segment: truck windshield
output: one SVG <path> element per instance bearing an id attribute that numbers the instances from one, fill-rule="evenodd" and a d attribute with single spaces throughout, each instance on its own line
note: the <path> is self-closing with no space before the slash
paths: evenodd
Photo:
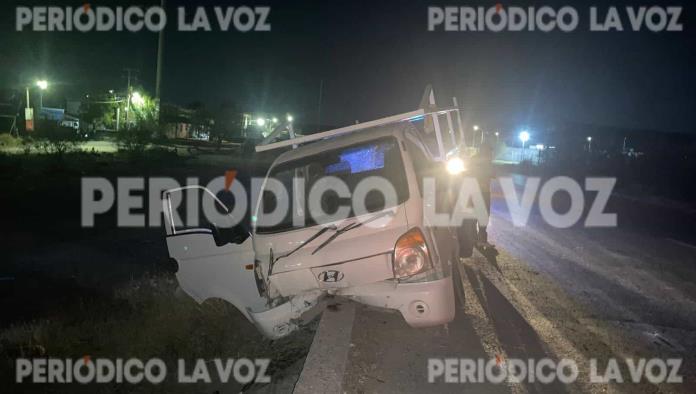
<path id="1" fill-rule="evenodd" d="M 270 225 L 264 216 L 276 209 L 277 203 L 275 194 L 267 191 L 262 192 L 262 208 L 257 212 L 258 220 L 257 233 L 267 233 L 283 231 L 330 222 L 332 216 L 343 206 L 350 208 L 349 218 L 355 216 L 351 197 L 346 198 L 340 197 L 334 190 L 328 190 L 322 194 L 320 201 L 324 216 L 317 212 L 308 212 L 309 195 L 312 188 L 320 179 L 329 176 L 337 178 L 347 186 L 351 196 L 359 182 L 368 177 L 376 176 L 391 184 L 396 192 L 396 205 L 401 204 L 408 199 L 408 189 L 405 177 L 404 168 L 398 144 L 394 137 L 387 137 L 331 150 L 278 165 L 271 170 L 268 176 L 282 183 L 290 198 L 288 212 L 279 223 Z M 395 206 L 386 202 L 382 192 L 372 190 L 365 197 L 365 205 L 368 212 L 375 212 Z"/>

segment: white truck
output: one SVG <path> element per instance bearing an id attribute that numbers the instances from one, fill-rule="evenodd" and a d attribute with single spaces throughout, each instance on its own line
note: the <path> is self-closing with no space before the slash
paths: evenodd
<path id="1" fill-rule="evenodd" d="M 177 278 L 181 288 L 198 302 L 213 298 L 223 299 L 233 305 L 266 336 L 273 338 L 284 336 L 296 328 L 301 314 L 316 306 L 323 295 L 330 294 L 347 297 L 361 303 L 399 311 L 409 325 L 417 328 L 450 322 L 455 315 L 452 269 L 461 256 L 471 255 L 475 236 L 475 220 L 468 220 L 461 227 L 433 226 L 424 213 L 423 178 L 429 176 L 454 178 L 465 170 L 465 158 L 460 158 L 464 137 L 458 106 L 436 109 L 432 89 L 427 89 L 420 110 L 315 134 L 257 146 L 257 152 L 291 146 L 295 148 L 279 155 L 268 171 L 262 189 L 267 188 L 268 179 L 275 179 L 290 189 L 290 201 L 303 196 L 322 178 L 340 179 L 353 193 L 362 180 L 372 177 L 389 180 L 396 195 L 388 199 L 369 194 L 363 196 L 365 212 L 359 214 L 349 207 L 340 220 L 333 220 L 331 215 L 308 215 L 303 225 L 296 225 L 292 218 L 314 208 L 290 203 L 292 212 L 272 225 L 262 225 L 264 200 L 273 195 L 260 192 L 251 231 L 231 242 L 221 241 L 215 228 L 180 229 L 172 222 L 171 195 L 182 189 L 164 192 L 163 203 L 169 255 L 178 263 Z M 330 211 L 337 198 L 319 199 L 322 212 Z M 305 186 L 298 191 L 295 186 L 300 179 Z"/>

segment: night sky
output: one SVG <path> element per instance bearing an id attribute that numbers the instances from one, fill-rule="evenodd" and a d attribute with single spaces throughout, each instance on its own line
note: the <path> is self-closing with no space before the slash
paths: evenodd
<path id="1" fill-rule="evenodd" d="M 176 32 L 176 7 L 183 4 L 193 12 L 196 3 L 167 1 L 169 21 L 166 33 L 162 101 L 184 105 L 199 100 L 212 110 L 224 102 L 234 102 L 247 111 L 290 112 L 306 122 L 316 123 L 320 83 L 323 79 L 322 124 L 341 125 L 415 109 L 426 84 L 432 82 L 443 104 L 456 94 L 469 121 L 493 127 L 533 126 L 568 121 L 629 128 L 696 133 L 696 59 L 693 10 L 696 6 L 674 2 L 611 2 L 611 5 L 683 5 L 683 32 L 589 32 L 589 6 L 605 2 L 542 2 L 535 5 L 574 5 L 580 13 L 580 24 L 574 32 L 427 32 L 427 5 L 492 5 L 496 2 L 340 1 L 257 1 L 203 2 L 212 17 L 212 5 L 270 5 L 272 32 Z M 3 2 L 0 23 L 0 88 L 17 88 L 41 74 L 50 80 L 54 97 L 78 97 L 84 93 L 126 88 L 122 70 L 126 67 L 140 69 L 139 81 L 153 94 L 154 90 L 157 34 L 149 32 L 63 32 L 51 33 L 15 32 L 15 4 Z M 160 2 L 95 2 L 91 5 L 155 5 Z M 47 2 L 20 2 L 21 5 L 47 5 Z M 63 2 L 59 5 L 81 6 L 82 2 Z M 508 5 L 527 5 L 524 1 Z"/>

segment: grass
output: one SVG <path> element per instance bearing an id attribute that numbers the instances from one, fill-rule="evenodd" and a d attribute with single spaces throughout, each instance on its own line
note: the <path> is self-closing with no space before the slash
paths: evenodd
<path id="1" fill-rule="evenodd" d="M 160 385 L 145 383 L 139 385 L 121 384 L 13 384 L 10 392 L 38 393 L 43 392 L 89 393 L 94 392 L 114 393 L 127 392 L 167 393 L 176 392 L 215 392 L 213 385 L 197 385 L 193 391 L 191 385 L 180 385 L 176 380 L 177 359 L 185 359 L 187 368 L 192 368 L 196 359 L 233 358 L 271 358 L 270 370 L 279 371 L 305 356 L 312 339 L 311 329 L 305 329 L 279 341 L 266 341 L 239 312 L 224 301 L 215 300 L 199 305 L 187 296 L 177 292 L 175 278 L 169 274 L 135 280 L 116 290 L 106 298 L 85 298 L 72 305 L 64 305 L 55 318 L 38 320 L 11 326 L 0 332 L 0 382 L 14 382 L 14 364 L 17 357 L 79 359 L 86 355 L 92 358 L 128 358 L 135 357 L 143 359 L 160 358 L 168 365 L 168 376 Z"/>
<path id="2" fill-rule="evenodd" d="M 239 392 L 240 386 L 183 385 L 176 382 L 177 360 L 184 359 L 189 370 L 197 359 L 271 358 L 270 369 L 278 372 L 303 358 L 312 341 L 312 328 L 305 329 L 279 341 L 267 341 L 240 313 L 223 301 L 213 300 L 200 305 L 178 290 L 175 276 L 163 269 L 161 263 L 166 260 L 166 248 L 152 246 L 164 242 L 161 229 L 116 229 L 112 213 L 94 228 L 80 228 L 80 178 L 87 176 L 99 176 L 111 179 L 121 176 L 169 176 L 181 181 L 194 175 L 204 182 L 232 167 L 242 171 L 258 171 L 259 166 L 230 155 L 200 158 L 180 155 L 168 150 L 154 149 L 137 158 L 119 153 L 70 152 L 60 157 L 40 154 L 0 155 L 0 203 L 7 208 L 3 215 L 4 229 L 0 231 L 0 242 L 9 258 L 0 261 L 0 276 L 16 279 L 0 282 L 0 303 L 3 307 L 3 319 L 0 326 L 0 392 L 17 393 L 187 393 Z M 167 379 L 160 385 L 144 384 L 15 384 L 15 361 L 18 357 L 78 359 L 86 355 L 95 358 L 160 358 L 168 365 Z"/>
<path id="3" fill-rule="evenodd" d="M 0 147 L 16 147 L 21 145 L 22 144 L 22 140 L 13 136 L 8 133 L 0 133 Z"/>

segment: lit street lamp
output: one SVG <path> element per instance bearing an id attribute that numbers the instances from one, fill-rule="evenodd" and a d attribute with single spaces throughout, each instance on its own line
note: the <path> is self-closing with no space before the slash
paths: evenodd
<path id="1" fill-rule="evenodd" d="M 286 118 L 287 122 L 293 122 L 294 119 L 293 116 L 288 114 Z"/>
<path id="2" fill-rule="evenodd" d="M 258 118 L 256 121 L 256 122 L 259 127 L 263 127 L 265 125 L 266 121 L 266 120 L 262 118 Z"/>
<path id="3" fill-rule="evenodd" d="M 39 89 L 39 111 L 41 111 L 42 106 L 43 108 L 42 101 L 43 91 L 47 89 L 48 87 L 48 82 L 45 80 L 38 80 L 37 82 L 36 80 L 36 85 Z"/>
<path id="4" fill-rule="evenodd" d="M 132 92 L 129 86 L 129 94 L 127 102 L 126 111 L 126 128 L 130 128 L 131 124 L 130 122 L 131 108 L 131 104 L 136 107 L 142 107 L 145 103 L 145 99 L 138 91 Z"/>
<path id="5" fill-rule="evenodd" d="M 591 149 L 592 137 L 590 136 L 587 137 L 588 147 L 588 152 L 592 153 L 591 152 Z"/>
<path id="6" fill-rule="evenodd" d="M 475 133 L 476 132 L 479 130 L 479 126 L 477 125 L 473 125 L 473 129 Z M 473 143 L 475 147 L 476 135 L 477 134 L 474 134 L 472 138 L 473 138 Z M 483 131 L 481 131 L 481 146 L 483 143 Z"/>
<path id="7" fill-rule="evenodd" d="M 145 103 L 145 99 L 144 98 L 140 93 L 136 91 L 131 95 L 131 100 L 132 104 L 138 107 L 140 107 Z"/>
<path id="8" fill-rule="evenodd" d="M 530 134 L 528 131 L 524 130 L 519 133 L 519 139 L 521 140 L 522 144 L 522 148 L 521 155 L 523 161 L 525 158 L 525 146 L 526 142 L 530 139 Z"/>
<path id="9" fill-rule="evenodd" d="M 530 134 L 527 130 L 520 132 L 519 137 L 519 138 L 522 142 L 522 148 L 524 151 L 526 142 L 530 139 Z"/>

